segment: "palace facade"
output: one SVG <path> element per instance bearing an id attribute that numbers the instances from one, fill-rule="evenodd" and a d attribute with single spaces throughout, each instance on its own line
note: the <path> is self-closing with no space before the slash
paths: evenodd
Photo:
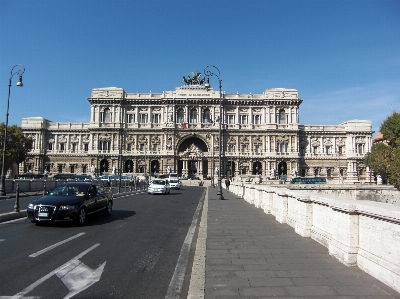
<path id="1" fill-rule="evenodd" d="M 371 181 L 371 173 L 363 162 L 364 155 L 372 148 L 372 122 L 363 120 L 352 120 L 336 125 L 299 125 L 299 107 L 302 102 L 297 90 L 280 88 L 268 89 L 263 94 L 226 94 L 202 84 L 189 84 L 161 93 L 128 93 L 120 88 L 93 88 L 90 99 L 90 121 L 86 123 L 75 123 L 55 122 L 39 117 L 21 119 L 24 135 L 33 139 L 33 147 L 24 163 L 19 164 L 19 172 L 47 173 L 53 175 L 60 173 L 119 173 L 136 175 L 153 174 L 165 174 L 167 169 L 190 177 L 213 178 L 217 168 L 223 176 L 261 176 L 265 179 L 276 179 L 282 175 L 293 176 L 322 176 L 333 182 Z M 221 124 L 221 151 L 219 147 L 219 128 Z"/>

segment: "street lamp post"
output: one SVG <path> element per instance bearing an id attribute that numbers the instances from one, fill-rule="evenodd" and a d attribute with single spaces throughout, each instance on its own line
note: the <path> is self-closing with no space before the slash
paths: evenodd
<path id="1" fill-rule="evenodd" d="M 221 124 L 223 119 L 222 108 L 222 81 L 220 78 L 220 73 L 219 69 L 215 66 L 211 65 L 208 65 L 204 70 L 204 74 L 207 78 L 207 82 L 204 86 L 209 90 L 210 86 L 209 82 L 210 76 L 215 76 L 218 78 L 219 84 L 219 101 L 220 107 L 219 128 L 219 160 L 218 181 L 217 200 L 222 200 L 224 199 L 222 191 L 222 187 L 221 168 L 222 164 L 221 161 L 221 157 L 223 153 L 222 133 L 222 129 Z M 210 69 L 215 69 L 217 73 L 215 73 Z"/>
<path id="2" fill-rule="evenodd" d="M 6 112 L 6 118 L 4 134 L 3 148 L 2 157 L 2 170 L 1 174 L 0 191 L 0 195 L 4 196 L 5 194 L 6 196 L 5 187 L 5 176 L 4 172 L 5 168 L 5 160 L 6 152 L 7 134 L 8 120 L 9 112 L 9 105 L 12 77 L 16 74 L 20 75 L 19 76 L 19 80 L 16 85 L 22 87 L 23 85 L 22 80 L 22 76 L 25 71 L 25 69 L 23 65 L 22 64 L 18 64 L 13 67 L 11 71 L 11 75 L 9 79 L 8 90 L 8 96 Z M 18 70 L 14 72 L 14 68 L 18 68 Z"/>

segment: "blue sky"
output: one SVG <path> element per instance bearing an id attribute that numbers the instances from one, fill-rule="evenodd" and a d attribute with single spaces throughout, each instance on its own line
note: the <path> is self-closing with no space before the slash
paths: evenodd
<path id="1" fill-rule="evenodd" d="M 87 101 L 93 88 L 106 87 L 121 87 L 128 92 L 159 93 L 183 85 L 182 77 L 197 71 L 202 72 L 210 63 L 220 68 L 223 90 L 227 93 L 261 93 L 270 88 L 282 87 L 297 89 L 303 102 L 300 108 L 300 124 L 334 125 L 353 119 L 364 119 L 373 121 L 373 128 L 377 133 L 381 124 L 393 111 L 400 112 L 400 1 L 394 0 L 331 0 L 290 0 L 242 0 L 180 0 L 140 0 L 35 0 L 1 0 L 0 5 L 0 122 L 4 122 L 8 91 L 8 81 L 12 67 L 16 64 L 24 64 L 24 88 L 15 87 L 19 77 L 14 76 L 10 102 L 9 124 L 21 125 L 21 118 L 40 116 L 56 122 L 89 122 L 90 107 Z"/>

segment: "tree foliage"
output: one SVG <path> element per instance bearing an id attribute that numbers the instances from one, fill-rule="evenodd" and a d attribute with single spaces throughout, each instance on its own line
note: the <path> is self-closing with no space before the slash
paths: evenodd
<path id="1" fill-rule="evenodd" d="M 6 171 L 11 167 L 12 163 L 18 163 L 22 162 L 26 159 L 27 153 L 31 150 L 32 146 L 32 139 L 24 136 L 21 128 L 15 125 L 7 127 L 7 132 L 6 151 L 4 167 Z M 5 124 L 0 122 L 0 146 L 1 144 L 0 152 L 1 158 L 3 154 L 3 149 L 5 134 Z M 2 164 L 2 160 L 0 160 L 0 165 Z"/>
<path id="2" fill-rule="evenodd" d="M 400 113 L 393 112 L 393 114 L 389 117 L 385 121 L 380 127 L 380 131 L 383 135 L 384 139 L 388 141 L 389 145 L 393 148 L 399 148 L 400 146 Z"/>
<path id="3" fill-rule="evenodd" d="M 400 189 L 400 113 L 395 112 L 381 124 L 380 130 L 383 135 L 385 142 L 377 143 L 373 145 L 370 153 L 368 153 L 365 159 L 365 163 L 370 166 L 374 173 L 381 176 L 386 179 L 397 188 Z"/>

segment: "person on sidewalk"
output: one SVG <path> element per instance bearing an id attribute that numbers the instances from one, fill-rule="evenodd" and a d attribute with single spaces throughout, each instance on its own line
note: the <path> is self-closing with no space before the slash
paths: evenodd
<path id="1" fill-rule="evenodd" d="M 229 178 L 226 178 L 225 181 L 226 190 L 229 191 L 230 182 Z"/>

